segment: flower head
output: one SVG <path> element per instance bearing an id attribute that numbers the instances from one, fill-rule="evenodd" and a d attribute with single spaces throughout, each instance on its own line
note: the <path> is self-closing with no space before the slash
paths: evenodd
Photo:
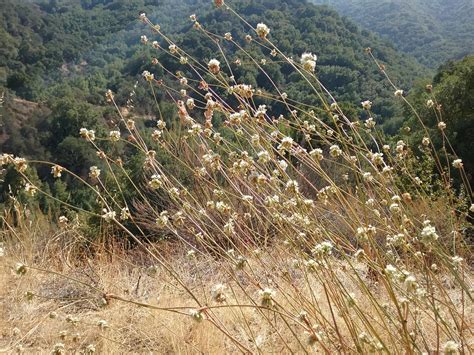
<path id="1" fill-rule="evenodd" d="M 370 110 L 372 106 L 372 102 L 368 100 L 361 102 L 362 107 L 366 110 Z"/>
<path id="2" fill-rule="evenodd" d="M 18 275 L 22 276 L 26 274 L 27 270 L 27 266 L 25 264 L 21 263 L 17 263 L 15 266 L 15 273 Z"/>
<path id="3" fill-rule="evenodd" d="M 119 141 L 121 136 L 120 131 L 116 130 L 109 132 L 109 136 L 112 142 L 115 142 Z"/>
<path id="4" fill-rule="evenodd" d="M 62 175 L 63 168 L 62 167 L 58 165 L 54 165 L 51 170 L 51 174 L 56 178 L 60 178 Z"/>
<path id="5" fill-rule="evenodd" d="M 142 75 L 145 79 L 146 81 L 150 81 L 154 80 L 154 74 L 152 74 L 148 71 L 144 71 L 142 74 Z"/>
<path id="6" fill-rule="evenodd" d="M 114 220 L 116 216 L 116 212 L 115 211 L 111 211 L 104 209 L 103 212 L 102 217 L 106 222 L 110 222 Z"/>
<path id="7" fill-rule="evenodd" d="M 270 31 L 270 30 L 266 24 L 262 23 L 258 23 L 256 29 L 257 34 L 262 38 L 266 38 Z"/>
<path id="8" fill-rule="evenodd" d="M 317 56 L 306 52 L 302 54 L 301 58 L 301 62 L 303 66 L 304 69 L 308 71 L 313 72 L 315 71 L 316 65 Z"/>
<path id="9" fill-rule="evenodd" d="M 211 59 L 208 64 L 209 71 L 213 74 L 218 74 L 220 70 L 220 62 L 216 59 Z"/>
<path id="10" fill-rule="evenodd" d="M 99 178 L 101 171 L 101 170 L 96 167 L 98 166 L 92 166 L 91 168 L 90 166 L 89 177 L 95 179 Z"/>
<path id="11" fill-rule="evenodd" d="M 463 164 L 462 159 L 456 159 L 452 162 L 452 166 L 457 169 L 461 169 L 463 168 Z"/>

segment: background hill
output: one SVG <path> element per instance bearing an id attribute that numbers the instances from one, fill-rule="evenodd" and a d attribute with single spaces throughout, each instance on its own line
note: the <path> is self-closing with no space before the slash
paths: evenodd
<path id="1" fill-rule="evenodd" d="M 473 2 L 469 0 L 380 0 L 311 0 L 315 3 L 328 5 L 336 9 L 342 14 L 347 16 L 365 28 L 372 31 L 393 42 L 397 48 L 416 57 L 423 64 L 431 67 L 435 67 L 451 59 L 457 60 L 466 55 L 474 52 L 474 27 L 472 19 L 474 12 Z"/>

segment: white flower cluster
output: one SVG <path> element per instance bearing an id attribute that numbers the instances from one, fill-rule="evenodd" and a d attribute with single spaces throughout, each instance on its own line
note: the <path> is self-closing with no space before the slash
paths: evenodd
<path id="1" fill-rule="evenodd" d="M 266 38 L 267 36 L 270 32 L 270 30 L 266 24 L 262 23 L 258 23 L 256 29 L 256 33 L 262 38 Z"/>
<path id="2" fill-rule="evenodd" d="M 316 67 L 317 56 L 312 54 L 313 53 L 309 53 L 305 52 L 307 53 L 303 53 L 301 57 L 301 63 L 304 69 L 311 72 L 314 72 Z"/>

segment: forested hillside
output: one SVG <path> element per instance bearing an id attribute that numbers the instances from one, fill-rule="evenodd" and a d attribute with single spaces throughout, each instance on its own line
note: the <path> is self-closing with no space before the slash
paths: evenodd
<path id="1" fill-rule="evenodd" d="M 188 0 L 177 3 L 170 0 L 117 0 L 75 1 L 67 0 L 30 2 L 8 0 L 1 3 L 1 83 L 7 89 L 1 129 L 2 150 L 23 155 L 35 154 L 36 158 L 49 159 L 57 156 L 60 163 L 79 174 L 84 174 L 96 160 L 90 149 L 78 136 L 79 129 L 85 125 L 99 132 L 114 119 L 110 108 L 106 108 L 104 94 L 108 88 L 116 93 L 116 102 L 124 108 L 133 92 L 133 112 L 153 118 L 157 111 L 140 74 L 146 69 L 160 77 L 163 73 L 159 67 L 151 64 L 151 57 L 155 56 L 173 70 L 181 69 L 161 52 L 139 42 L 144 29 L 137 17 L 140 12 L 147 12 L 152 20 L 160 24 L 164 32 L 174 36 L 178 44 L 192 55 L 207 60 L 216 55 L 211 42 L 193 29 L 189 16 L 199 9 L 199 19 L 209 30 L 223 35 L 228 31 L 244 45 L 246 32 L 243 23 L 221 10 L 211 12 L 212 2 L 201 0 Z M 388 132 L 395 132 L 403 120 L 401 107 L 394 99 L 392 90 L 364 50 L 371 46 L 375 56 L 381 60 L 401 88 L 409 88 L 417 77 L 429 72 L 407 56 L 401 54 L 367 31 L 362 31 L 349 20 L 341 18 L 335 11 L 299 0 L 280 1 L 260 0 L 251 2 L 235 1 L 235 7 L 255 25 L 262 16 L 273 23 L 272 37 L 287 55 L 299 56 L 303 51 L 312 51 L 318 55 L 317 73 L 321 81 L 354 116 L 363 113 L 359 103 L 366 99 L 372 100 L 376 121 L 384 122 Z M 301 78 L 291 72 L 291 66 L 273 59 L 269 52 L 251 44 L 247 49 L 249 54 L 260 59 L 271 57 L 261 64 L 279 87 L 297 100 L 315 104 L 319 99 L 312 94 Z M 246 64 L 245 54 L 236 52 L 231 60 L 241 59 L 243 64 L 235 69 L 236 80 L 264 89 L 272 85 L 266 76 L 257 72 L 254 65 Z M 29 110 L 29 115 L 20 114 L 14 108 L 22 103 L 14 100 L 14 96 L 41 104 L 38 110 Z M 158 92 L 162 107 L 172 121 L 172 110 L 163 93 Z M 277 105 L 273 112 L 279 114 Z M 151 42 L 154 35 L 148 33 Z"/>
<path id="2" fill-rule="evenodd" d="M 311 0 L 315 3 L 328 5 L 336 9 L 356 22 L 366 29 L 372 31 L 393 42 L 399 50 L 412 55 L 418 59 L 422 64 L 435 68 L 450 59 L 457 60 L 466 55 L 474 52 L 474 25 L 472 19 L 474 11 L 474 6 L 471 0 L 400 0 L 396 1 L 390 0 Z"/>

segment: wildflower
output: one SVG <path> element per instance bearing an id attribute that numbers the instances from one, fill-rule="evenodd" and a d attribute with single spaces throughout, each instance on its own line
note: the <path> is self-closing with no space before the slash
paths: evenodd
<path id="1" fill-rule="evenodd" d="M 436 228 L 429 223 L 431 222 L 427 220 L 424 223 L 425 226 L 421 232 L 421 239 L 423 243 L 428 244 L 429 244 L 435 241 L 439 238 L 438 234 L 436 232 Z"/>
<path id="2" fill-rule="evenodd" d="M 216 284 L 212 289 L 212 297 L 216 302 L 221 303 L 225 302 L 226 300 L 226 296 L 225 292 L 226 286 L 222 284 Z"/>
<path id="3" fill-rule="evenodd" d="M 319 256 L 327 256 L 332 254 L 333 244 L 329 241 L 325 241 L 321 243 L 315 246 L 315 247 L 312 251 L 313 254 Z"/>
<path id="4" fill-rule="evenodd" d="M 301 58 L 301 62 L 303 66 L 304 69 L 311 72 L 314 72 L 316 67 L 317 56 L 306 52 L 302 54 Z"/>
<path id="5" fill-rule="evenodd" d="M 228 122 L 233 125 L 237 125 L 241 124 L 242 120 L 242 118 L 244 117 L 243 113 L 246 111 L 239 111 L 241 112 L 237 112 L 230 114 Z"/>
<path id="6" fill-rule="evenodd" d="M 224 4 L 224 0 L 214 0 L 215 5 L 216 7 L 220 7 Z"/>
<path id="7" fill-rule="evenodd" d="M 402 154 L 405 152 L 406 144 L 405 145 L 404 141 L 400 140 L 396 143 L 396 147 L 395 149 L 397 153 Z"/>
<path id="8" fill-rule="evenodd" d="M 259 291 L 259 294 L 261 298 L 261 302 L 262 306 L 271 308 L 274 304 L 274 300 L 273 299 L 275 295 L 275 291 L 270 288 L 266 288 L 264 289 Z"/>
<path id="9" fill-rule="evenodd" d="M 0 166 L 3 166 L 13 162 L 14 160 L 13 156 L 9 154 L 1 154 L 0 157 Z"/>
<path id="10" fill-rule="evenodd" d="M 399 89 L 395 91 L 394 94 L 394 95 L 398 97 L 402 97 L 404 93 L 404 91 Z"/>
<path id="11" fill-rule="evenodd" d="M 383 165 L 384 162 L 383 157 L 383 153 L 373 153 L 371 156 L 371 161 L 376 165 Z"/>
<path id="12" fill-rule="evenodd" d="M 358 237 L 363 240 L 367 240 L 372 237 L 375 236 L 376 232 L 376 228 L 374 226 L 370 225 L 366 227 L 358 227 L 356 231 L 357 237 Z"/>
<path id="13" fill-rule="evenodd" d="M 444 353 L 447 355 L 454 355 L 459 353 L 459 345 L 455 342 L 451 340 L 445 343 L 443 347 Z"/>
<path id="14" fill-rule="evenodd" d="M 140 13 L 139 17 L 141 21 L 145 21 L 146 19 L 147 18 L 145 13 Z"/>
<path id="15" fill-rule="evenodd" d="M 68 223 L 69 221 L 67 217 L 63 215 L 59 217 L 58 222 L 60 226 L 65 227 Z"/>
<path id="16" fill-rule="evenodd" d="M 191 310 L 190 312 L 190 316 L 198 323 L 203 321 L 204 320 L 204 316 L 202 312 L 203 311 L 197 310 Z"/>
<path id="17" fill-rule="evenodd" d="M 442 121 L 441 120 L 438 124 L 438 128 L 443 131 L 445 128 L 446 130 L 446 123 Z"/>
<path id="18" fill-rule="evenodd" d="M 278 147 L 279 150 L 290 150 L 294 142 L 292 138 L 290 137 L 284 137 L 281 142 L 281 143 Z"/>
<path id="19" fill-rule="evenodd" d="M 120 218 L 123 221 L 130 219 L 131 215 L 128 207 L 125 207 L 121 209 Z"/>
<path id="20" fill-rule="evenodd" d="M 253 196 L 249 195 L 243 195 L 242 198 L 243 201 L 248 203 L 252 203 L 253 201 Z"/>
<path id="21" fill-rule="evenodd" d="M 392 203 L 389 207 L 390 211 L 393 213 L 399 213 L 401 209 L 400 208 L 399 204 L 397 203 Z"/>
<path id="22" fill-rule="evenodd" d="M 13 163 L 17 171 L 21 173 L 25 172 L 28 166 L 26 162 L 26 159 L 18 157 L 16 157 L 15 159 L 14 157 Z"/>
<path id="23" fill-rule="evenodd" d="M 190 20 L 194 22 L 197 21 L 197 16 L 194 14 L 193 14 L 189 16 Z"/>
<path id="24" fill-rule="evenodd" d="M 115 131 L 111 131 L 109 132 L 109 136 L 112 142 L 116 142 L 119 141 L 121 136 L 120 131 L 116 130 Z"/>
<path id="25" fill-rule="evenodd" d="M 159 49 L 160 47 L 159 43 L 157 42 L 159 41 L 153 41 L 152 43 L 152 47 L 156 49 Z"/>
<path id="26" fill-rule="evenodd" d="M 178 50 L 177 46 L 174 44 L 170 44 L 169 47 L 168 47 L 171 54 L 176 54 Z"/>
<path id="27" fill-rule="evenodd" d="M 369 117 L 365 122 L 364 124 L 366 128 L 371 129 L 373 129 L 374 128 L 376 124 L 375 120 L 371 117 Z"/>
<path id="28" fill-rule="evenodd" d="M 178 198 L 180 194 L 179 189 L 175 187 L 171 188 L 170 188 L 168 192 L 170 196 L 174 198 Z"/>
<path id="29" fill-rule="evenodd" d="M 374 178 L 373 177 L 372 173 L 370 172 L 364 172 L 362 175 L 363 179 L 368 182 L 372 182 Z"/>
<path id="30" fill-rule="evenodd" d="M 270 54 L 272 57 L 276 57 L 278 53 L 277 52 L 274 48 L 270 53 Z"/>
<path id="31" fill-rule="evenodd" d="M 98 166 L 92 166 L 91 168 L 90 166 L 89 176 L 90 178 L 97 179 L 99 178 L 101 171 L 101 170 L 96 167 Z"/>
<path id="32" fill-rule="evenodd" d="M 338 145 L 332 145 L 329 150 L 330 155 L 333 157 L 337 157 L 341 155 L 342 154 L 342 150 L 340 149 Z"/>
<path id="33" fill-rule="evenodd" d="M 414 292 L 418 285 L 416 278 L 412 275 L 410 275 L 404 279 L 404 285 L 407 291 L 410 292 Z"/>
<path id="34" fill-rule="evenodd" d="M 255 113 L 255 117 L 258 119 L 262 120 L 266 114 L 267 110 L 267 106 L 265 105 L 259 105 L 259 106 Z M 288 136 L 287 139 L 289 138 Z"/>
<path id="35" fill-rule="evenodd" d="M 385 268 L 385 274 L 391 277 L 396 277 L 399 273 L 396 267 L 390 264 L 388 264 Z"/>
<path id="36" fill-rule="evenodd" d="M 127 128 L 130 130 L 136 129 L 135 128 L 135 121 L 132 119 L 128 119 L 126 123 Z"/>
<path id="37" fill-rule="evenodd" d="M 435 105 L 433 100 L 429 99 L 430 100 L 427 100 L 426 104 L 428 108 L 433 108 L 434 106 Z"/>
<path id="38" fill-rule="evenodd" d="M 470 212 L 474 212 L 474 204 L 471 204 L 470 208 L 469 209 Z"/>
<path id="39" fill-rule="evenodd" d="M 153 174 L 155 175 L 152 175 L 151 179 L 148 184 L 152 189 L 157 189 L 161 188 L 163 184 L 161 175 L 157 174 Z"/>
<path id="40" fill-rule="evenodd" d="M 368 100 L 361 102 L 362 107 L 366 110 L 370 110 L 372 106 L 372 102 Z"/>
<path id="41" fill-rule="evenodd" d="M 143 71 L 142 75 L 145 79 L 145 80 L 150 82 L 154 80 L 154 74 L 152 74 L 148 71 Z"/>
<path id="42" fill-rule="evenodd" d="M 233 93 L 234 93 L 241 96 L 243 98 L 249 99 L 253 96 L 255 91 L 252 87 L 251 85 L 244 84 L 240 84 L 231 87 Z"/>
<path id="43" fill-rule="evenodd" d="M 106 209 L 104 209 L 103 212 L 102 217 L 106 222 L 110 222 L 114 220 L 116 216 L 116 212 L 114 211 L 110 211 Z"/>
<path id="44" fill-rule="evenodd" d="M 109 89 L 108 89 L 105 94 L 106 102 L 111 103 L 109 102 L 113 102 L 114 98 L 113 92 Z"/>
<path id="45" fill-rule="evenodd" d="M 54 178 L 60 178 L 62 175 L 63 168 L 62 167 L 58 165 L 54 165 L 51 170 L 51 174 L 52 174 Z"/>
<path id="46" fill-rule="evenodd" d="M 216 59 L 211 59 L 208 64 L 208 67 L 211 73 L 214 74 L 218 74 L 220 70 L 220 62 Z"/>
<path id="47" fill-rule="evenodd" d="M 225 234 L 230 235 L 236 234 L 235 233 L 234 221 L 231 219 L 229 219 L 227 223 L 223 227 Z"/>
<path id="48" fill-rule="evenodd" d="M 258 23 L 256 29 L 256 33 L 262 38 L 266 38 L 270 31 L 270 30 L 267 25 L 266 25 L 263 23 Z"/>
<path id="49" fill-rule="evenodd" d="M 297 194 L 299 190 L 298 183 L 298 182 L 294 180 L 289 180 L 286 184 L 286 190 L 289 192 Z"/>
<path id="50" fill-rule="evenodd" d="M 156 220 L 157 225 L 161 227 L 165 227 L 168 223 L 169 221 L 168 212 L 166 211 L 162 211 L 159 216 Z"/>
<path id="51" fill-rule="evenodd" d="M 228 32 L 224 34 L 224 38 L 229 41 L 231 41 L 233 39 L 231 34 L 232 33 Z"/>
<path id="52" fill-rule="evenodd" d="M 318 161 L 324 160 L 323 159 L 323 153 L 322 149 L 318 148 L 314 149 L 309 152 L 310 156 L 311 156 L 317 160 Z"/>
<path id="53" fill-rule="evenodd" d="M 25 187 L 25 191 L 28 196 L 33 197 L 34 197 L 37 192 L 37 188 L 33 185 L 29 183 L 26 183 Z"/>
<path id="54" fill-rule="evenodd" d="M 257 153 L 259 163 L 266 163 L 270 161 L 271 160 L 270 153 L 268 151 L 264 150 Z"/>
<path id="55" fill-rule="evenodd" d="M 427 137 L 423 137 L 422 141 L 422 145 L 426 146 L 430 145 L 430 139 Z"/>
<path id="56" fill-rule="evenodd" d="M 21 263 L 17 263 L 15 266 L 15 273 L 18 275 L 22 276 L 26 274 L 27 270 L 27 266 L 25 264 Z"/>
<path id="57" fill-rule="evenodd" d="M 462 159 L 457 159 L 452 162 L 452 166 L 457 169 L 462 169 L 463 167 Z"/>
<path id="58" fill-rule="evenodd" d="M 146 35 L 142 35 L 140 39 L 141 43 L 146 44 L 148 43 L 148 39 Z"/>

